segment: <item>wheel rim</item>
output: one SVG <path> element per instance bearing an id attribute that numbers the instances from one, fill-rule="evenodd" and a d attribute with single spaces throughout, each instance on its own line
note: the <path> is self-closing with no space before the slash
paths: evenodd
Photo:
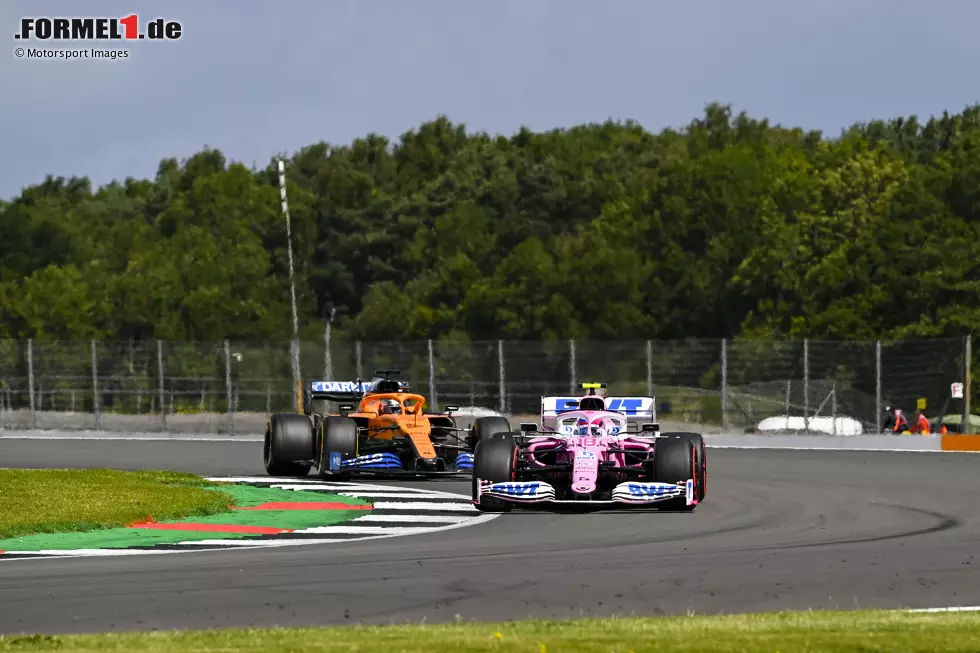
<path id="1" fill-rule="evenodd" d="M 701 453 L 701 458 L 702 462 L 701 467 L 701 477 L 700 498 L 704 497 L 706 493 L 706 478 L 707 474 L 706 469 L 706 448 L 702 442 L 700 449 Z"/>
<path id="2" fill-rule="evenodd" d="M 697 461 L 697 448 L 692 446 L 691 451 L 691 467 L 692 477 L 694 485 L 694 493 L 696 498 L 698 486 Z"/>
<path id="3" fill-rule="evenodd" d="M 263 453 L 264 464 L 267 466 L 270 464 L 271 460 L 271 424 L 267 429 L 264 440 Z"/>

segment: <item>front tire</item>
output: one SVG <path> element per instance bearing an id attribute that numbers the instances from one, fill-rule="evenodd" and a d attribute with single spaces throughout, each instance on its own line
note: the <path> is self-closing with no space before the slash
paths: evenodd
<path id="1" fill-rule="evenodd" d="M 513 508 L 511 503 L 498 498 L 481 496 L 478 503 L 477 498 L 478 480 L 489 481 L 496 483 L 513 481 L 514 477 L 518 448 L 512 433 L 496 433 L 481 438 L 475 448 L 472 484 L 472 497 L 477 509 L 483 512 L 493 512 L 497 513 L 508 512 Z"/>
<path id="2" fill-rule="evenodd" d="M 317 472 L 319 476 L 345 477 L 349 476 L 349 472 L 341 472 L 337 470 L 331 470 L 330 461 L 331 453 L 339 453 L 342 460 L 355 457 L 357 452 L 357 426 L 355 420 L 345 417 L 329 416 L 323 418 L 317 456 Z"/>
<path id="3" fill-rule="evenodd" d="M 702 434 L 691 432 L 669 432 L 662 434 L 662 437 L 672 439 L 688 440 L 694 443 L 697 450 L 697 459 L 696 468 L 699 472 L 696 488 L 696 497 L 699 502 L 704 500 L 706 493 L 706 479 L 707 475 L 706 462 L 706 448 Z"/>
<path id="4" fill-rule="evenodd" d="M 309 462 L 313 457 L 313 429 L 309 418 L 303 415 L 293 414 L 274 414 L 270 420 L 265 433 L 263 454 L 265 471 L 271 476 L 307 476 L 312 466 Z"/>
<path id="5" fill-rule="evenodd" d="M 703 496 L 701 465 L 699 461 L 699 443 L 693 439 L 685 437 L 659 439 L 655 446 L 652 473 L 653 481 L 672 484 L 681 483 L 693 478 L 694 482 L 694 497 L 700 501 Z M 687 505 L 684 498 L 667 500 L 656 505 L 662 510 L 692 512 L 697 505 Z"/>

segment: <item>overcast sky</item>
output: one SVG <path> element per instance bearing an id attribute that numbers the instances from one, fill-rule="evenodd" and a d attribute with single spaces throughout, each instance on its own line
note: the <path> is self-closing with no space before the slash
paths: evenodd
<path id="1" fill-rule="evenodd" d="M 322 140 L 342 144 L 373 131 L 393 138 L 441 113 L 476 130 L 511 134 L 523 124 L 537 131 L 610 118 L 637 120 L 652 131 L 685 125 L 714 100 L 785 125 L 821 129 L 831 136 L 852 122 L 914 114 L 925 117 L 980 102 L 979 1 L 971 0 L 461 0 L 178 0 L 150 3 L 145 0 L 0 0 L 0 21 L 9 49 L 0 59 L 0 196 L 7 199 L 49 174 L 89 176 L 96 185 L 128 176 L 152 177 L 162 157 L 186 158 L 207 145 L 219 148 L 232 159 L 264 166 L 272 156 Z M 130 50 L 128 59 L 41 61 L 15 58 L 13 34 L 23 16 L 124 16 L 132 13 L 181 21 L 185 33 L 179 41 L 109 44 Z M 48 48 L 93 47 L 89 44 L 47 41 Z"/>

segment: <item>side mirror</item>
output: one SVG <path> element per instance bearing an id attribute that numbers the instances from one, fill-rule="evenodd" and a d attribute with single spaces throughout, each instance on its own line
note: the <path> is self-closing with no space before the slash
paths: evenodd
<path id="1" fill-rule="evenodd" d="M 641 426 L 641 431 L 650 431 L 659 432 L 659 423 L 643 423 Z"/>
<path id="2" fill-rule="evenodd" d="M 449 405 L 445 407 L 445 411 L 446 413 L 450 413 L 455 412 L 459 410 L 459 406 L 453 405 Z"/>
<path id="3" fill-rule="evenodd" d="M 536 423 L 520 423 L 520 431 L 525 433 L 528 432 L 537 432 L 538 428 Z"/>
<path id="4" fill-rule="evenodd" d="M 344 404 L 339 406 L 339 411 L 343 417 L 345 416 L 354 410 L 354 406 L 350 404 Z"/>

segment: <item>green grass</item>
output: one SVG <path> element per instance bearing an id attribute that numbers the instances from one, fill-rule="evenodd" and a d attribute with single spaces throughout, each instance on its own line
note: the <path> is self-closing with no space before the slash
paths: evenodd
<path id="1" fill-rule="evenodd" d="M 118 527 L 150 518 L 160 521 L 195 516 L 202 516 L 225 512 L 234 501 L 230 495 L 213 489 L 221 486 L 193 475 L 169 472 L 128 472 L 112 470 L 18 470 L 0 469 L 0 539 L 41 533 L 72 532 Z"/>
<path id="2" fill-rule="evenodd" d="M 980 649 L 980 613 L 914 613 L 865 611 L 764 614 L 715 617 L 689 617 L 517 622 L 504 624 L 462 624 L 439 626 L 394 626 L 305 629 L 253 629 L 66 636 L 0 637 L 0 651 L 62 651 L 69 652 L 138 651 L 147 653 L 180 652 L 303 652 L 464 653 L 468 652 L 587 653 L 681 653 L 788 653 L 793 651 L 847 653 L 889 651 L 908 653 L 933 651 L 974 653 Z"/>

